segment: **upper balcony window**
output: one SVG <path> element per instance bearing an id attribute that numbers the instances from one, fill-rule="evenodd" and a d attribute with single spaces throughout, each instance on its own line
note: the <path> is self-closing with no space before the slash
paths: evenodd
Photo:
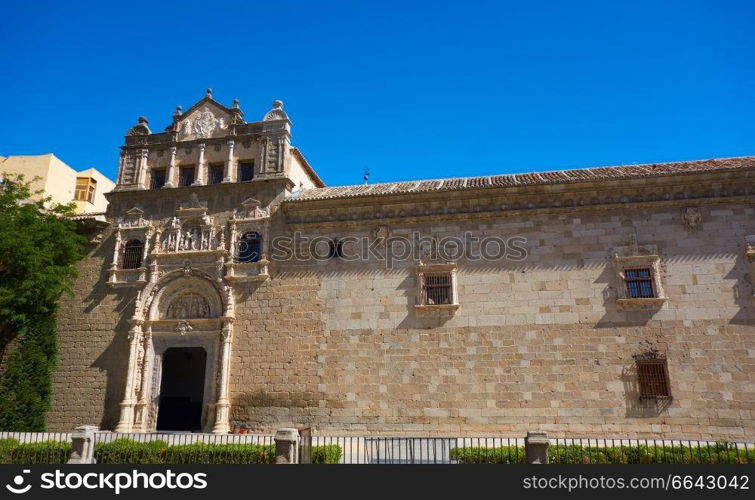
<path id="1" fill-rule="evenodd" d="M 90 203 L 94 203 L 97 182 L 95 179 L 88 177 L 78 177 L 76 183 L 75 196 L 75 200 L 80 201 L 86 201 Z"/>
<path id="2" fill-rule="evenodd" d="M 237 176 L 239 182 L 250 181 L 253 179 L 254 173 L 254 162 L 239 162 L 238 167 L 238 178 Z"/>
<path id="3" fill-rule="evenodd" d="M 179 173 L 179 187 L 185 187 L 189 186 L 194 182 L 195 178 L 195 170 L 194 166 L 188 166 L 184 167 L 181 167 Z"/>
<path id="4" fill-rule="evenodd" d="M 655 294 L 653 284 L 653 269 L 648 267 L 649 268 L 640 268 L 624 269 L 624 279 L 627 289 L 627 298 L 654 298 Z"/>
<path id="5" fill-rule="evenodd" d="M 255 232 L 246 232 L 240 239 L 238 243 L 237 256 L 237 262 L 243 263 L 252 262 L 259 262 L 261 255 L 261 237 L 259 233 Z"/>
<path id="6" fill-rule="evenodd" d="M 127 242 L 124 247 L 122 269 L 137 269 L 141 267 L 143 250 L 144 250 L 144 245 L 142 241 L 137 239 L 134 239 Z"/>
<path id="7" fill-rule="evenodd" d="M 166 181 L 166 169 L 153 169 L 151 177 L 151 183 L 150 185 L 151 189 L 157 189 L 161 188 L 165 185 Z"/>
<path id="8" fill-rule="evenodd" d="M 221 163 L 217 164 L 210 164 L 208 174 L 208 184 L 219 184 L 223 181 L 224 175 L 224 165 Z"/>

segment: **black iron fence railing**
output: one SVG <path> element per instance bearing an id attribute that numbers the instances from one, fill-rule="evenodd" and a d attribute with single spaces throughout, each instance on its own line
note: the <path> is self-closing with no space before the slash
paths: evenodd
<path id="1" fill-rule="evenodd" d="M 302 463 L 323 464 L 518 464 L 532 462 L 525 438 L 505 437 L 377 437 L 311 435 L 302 431 L 298 444 L 298 461 Z M 273 435 L 247 434 L 230 434 L 222 435 L 191 433 L 116 433 L 96 431 L 91 434 L 93 454 L 91 458 L 102 464 L 276 464 L 276 441 Z M 755 444 L 743 442 L 684 440 L 565 438 L 544 438 L 548 445 L 545 454 L 549 463 L 568 464 L 755 464 Z M 68 462 L 72 452 L 72 433 L 44 433 L 0 432 L 0 464 L 62 464 Z M 546 445 L 539 441 L 540 451 Z"/>

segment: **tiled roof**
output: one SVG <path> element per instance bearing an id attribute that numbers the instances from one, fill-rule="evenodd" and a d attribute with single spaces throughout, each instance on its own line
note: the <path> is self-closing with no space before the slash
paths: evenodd
<path id="1" fill-rule="evenodd" d="M 395 194 L 436 192 L 508 187 L 541 185 L 623 179 L 646 178 L 730 170 L 755 168 L 755 156 L 715 159 L 681 162 L 590 168 L 519 174 L 512 174 L 476 177 L 410 181 L 364 185 L 357 185 L 315 188 L 304 190 L 287 199 L 288 202 L 391 195 Z"/>

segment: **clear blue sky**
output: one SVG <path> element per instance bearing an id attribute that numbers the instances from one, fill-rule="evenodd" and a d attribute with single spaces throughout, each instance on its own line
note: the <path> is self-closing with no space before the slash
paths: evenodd
<path id="1" fill-rule="evenodd" d="M 114 178 L 122 137 L 140 114 L 148 117 L 153 130 L 164 130 L 176 105 L 190 106 L 212 86 L 215 98 L 228 106 L 237 96 L 248 121 L 259 121 L 274 99 L 281 98 L 294 124 L 293 139 L 328 185 L 360 183 L 365 166 L 372 172 L 371 182 L 667 161 L 755 154 L 755 7 L 753 1 L 512 2 L 264 1 L 222 2 L 30 2 L 3 1 L 0 26 L 0 155 L 54 153 L 75 168 L 95 167 Z"/>

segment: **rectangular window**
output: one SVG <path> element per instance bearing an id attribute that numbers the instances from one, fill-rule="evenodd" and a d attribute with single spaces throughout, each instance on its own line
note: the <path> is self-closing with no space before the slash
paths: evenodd
<path id="1" fill-rule="evenodd" d="M 636 365 L 638 380 L 639 391 L 641 399 L 667 399 L 671 398 L 671 394 L 667 366 L 667 362 L 665 358 L 657 359 L 636 359 Z"/>
<path id="2" fill-rule="evenodd" d="M 653 286 L 652 270 L 649 268 L 638 268 L 634 269 L 624 269 L 624 278 L 627 288 L 627 297 L 632 298 L 651 298 L 655 297 Z"/>
<path id="3" fill-rule="evenodd" d="M 190 186 L 194 182 L 195 170 L 194 166 L 187 166 L 185 167 L 181 167 L 179 173 L 179 187 L 183 187 Z"/>
<path id="4" fill-rule="evenodd" d="M 253 179 L 254 173 L 254 162 L 239 162 L 238 167 L 238 175 L 237 180 L 240 182 L 249 181 Z"/>
<path id="5" fill-rule="evenodd" d="M 96 190 L 96 185 L 97 183 L 95 179 L 88 177 L 78 177 L 76 183 L 75 196 L 75 200 L 80 201 L 86 201 L 93 204 Z"/>
<path id="6" fill-rule="evenodd" d="M 221 162 L 220 164 L 209 164 L 208 180 L 208 184 L 218 184 L 222 182 L 224 177 L 224 166 Z"/>
<path id="7" fill-rule="evenodd" d="M 443 274 L 426 274 L 424 277 L 424 301 L 425 305 L 451 304 L 451 289 L 452 283 L 450 274 L 445 273 Z"/>
<path id="8" fill-rule="evenodd" d="M 165 185 L 166 181 L 166 169 L 153 169 L 151 177 L 151 189 L 157 189 L 161 188 Z"/>

